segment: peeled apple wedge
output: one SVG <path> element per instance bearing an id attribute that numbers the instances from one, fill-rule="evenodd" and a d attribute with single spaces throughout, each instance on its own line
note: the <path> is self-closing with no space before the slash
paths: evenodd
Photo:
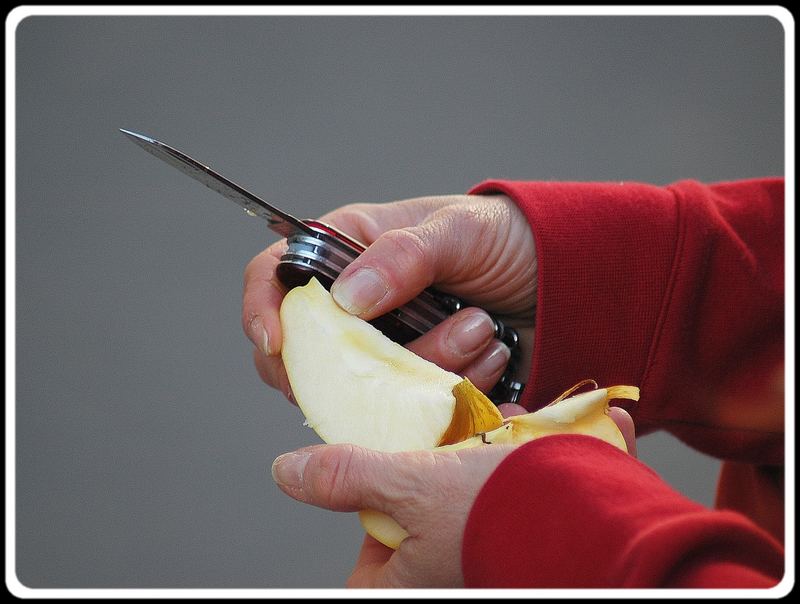
<path id="1" fill-rule="evenodd" d="M 346 312 L 337 305 L 330 293 L 313 277 L 307 285 L 289 290 L 279 310 L 283 334 L 282 357 L 294 397 L 305 416 L 307 424 L 327 443 L 351 443 L 382 451 L 430 449 L 440 445 L 459 442 L 477 433 L 499 427 L 504 419 L 495 405 L 466 379 L 444 370 L 391 340 L 367 322 Z"/>
<path id="2" fill-rule="evenodd" d="M 626 451 L 624 437 L 607 413 L 610 400 L 617 398 L 638 400 L 639 389 L 630 385 L 599 388 L 590 380 L 578 384 L 551 403 L 536 412 L 504 419 L 495 405 L 466 379 L 442 369 L 391 340 L 367 322 L 348 313 L 337 306 L 330 293 L 313 277 L 307 285 L 289 290 L 279 311 L 283 334 L 282 356 L 294 397 L 311 428 L 327 443 L 351 443 L 380 451 L 429 450 L 449 451 L 493 444 L 521 444 L 549 434 L 572 433 L 592 435 Z M 363 510 L 359 514 L 362 525 L 368 533 L 385 545 L 396 549 L 409 534 L 390 517 L 374 510 Z M 572 396 L 572 392 L 590 381 L 597 389 Z"/>

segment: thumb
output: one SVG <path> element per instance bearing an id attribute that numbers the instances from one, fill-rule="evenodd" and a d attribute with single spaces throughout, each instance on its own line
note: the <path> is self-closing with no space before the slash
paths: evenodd
<path id="1" fill-rule="evenodd" d="M 413 299 L 417 294 L 440 278 L 441 272 L 440 267 L 449 265 L 443 253 L 443 248 L 455 245 L 447 231 L 440 229 L 436 236 L 432 236 L 430 225 L 418 225 L 387 231 L 377 238 L 360 256 L 344 269 L 331 287 L 331 293 L 335 301 L 348 312 L 367 320 L 377 317 Z"/>
<path id="2" fill-rule="evenodd" d="M 348 512 L 369 508 L 387 512 L 400 503 L 410 501 L 414 495 L 413 474 L 420 472 L 420 459 L 398 459 L 409 456 L 402 453 L 386 453 L 348 444 L 313 445 L 279 456 L 272 464 L 272 475 L 279 488 L 295 499 L 313 505 L 335 511 Z M 412 471 L 411 465 L 417 466 Z"/>
<path id="3" fill-rule="evenodd" d="M 521 273 L 522 282 L 526 281 L 527 257 L 518 250 L 532 248 L 532 235 L 525 219 L 511 200 L 498 196 L 480 196 L 480 202 L 468 195 L 437 208 L 418 223 L 388 230 L 375 239 L 364 252 L 343 270 L 331 287 L 331 293 L 336 302 L 348 312 L 368 321 L 410 301 L 434 282 L 446 286 L 448 292 L 460 296 L 469 296 L 475 304 L 482 304 L 480 297 L 497 302 L 506 296 L 519 296 L 519 284 L 509 285 Z M 515 270 L 509 275 L 503 274 L 516 261 Z M 531 238 L 531 244 L 526 246 L 527 238 Z"/>

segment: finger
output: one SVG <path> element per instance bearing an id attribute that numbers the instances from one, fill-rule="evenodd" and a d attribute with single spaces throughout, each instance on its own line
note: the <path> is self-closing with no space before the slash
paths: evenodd
<path id="1" fill-rule="evenodd" d="M 477 360 L 494 338 L 494 323 L 487 313 L 477 308 L 467 308 L 447 318 L 422 336 L 409 343 L 406 347 L 420 356 L 449 371 L 458 373 Z"/>
<path id="2" fill-rule="evenodd" d="M 530 412 L 524 407 L 520 405 L 513 403 L 503 403 L 498 405 L 498 409 L 502 413 L 503 418 L 507 418 L 519 415 L 524 415 Z"/>
<path id="3" fill-rule="evenodd" d="M 635 427 L 632 418 L 628 412 L 619 407 L 611 406 L 609 409 L 609 415 L 617 425 L 621 432 L 624 438 L 628 452 L 632 457 L 637 457 L 636 441 L 635 434 Z"/>
<path id="4" fill-rule="evenodd" d="M 485 260 L 485 254 L 475 249 L 469 254 L 464 254 L 464 241 L 477 242 L 476 246 L 491 248 L 492 242 L 483 241 L 488 222 L 478 215 L 464 209 L 453 210 L 447 209 L 433 214 L 421 224 L 387 231 L 375 240 L 360 256 L 344 269 L 332 286 L 331 292 L 337 303 L 350 313 L 366 319 L 374 318 L 409 301 L 434 282 L 445 282 L 458 276 L 464 268 Z"/>
<path id="5" fill-rule="evenodd" d="M 504 293 L 498 293 L 498 287 L 512 297 L 522 297 L 527 301 L 531 297 L 519 287 L 509 288 L 508 271 L 497 269 L 501 258 L 508 250 L 508 240 L 513 227 L 522 228 L 513 221 L 509 209 L 514 204 L 504 197 L 484 198 L 480 204 L 472 203 L 470 196 L 453 196 L 448 204 L 440 205 L 418 224 L 389 230 L 379 236 L 360 256 L 344 269 L 332 286 L 331 293 L 339 305 L 352 314 L 369 320 L 411 300 L 430 284 L 437 283 L 455 295 L 471 297 L 475 303 L 482 304 L 482 300 L 500 300 L 500 306 L 508 306 Z M 532 272 L 534 268 L 524 254 L 516 259 L 523 263 L 510 272 L 515 275 Z M 522 232 L 530 238 L 529 229 L 525 223 Z M 507 258 L 508 265 L 514 265 L 514 258 Z"/>
<path id="6" fill-rule="evenodd" d="M 293 404 L 298 405 L 292 393 L 287 373 L 281 357 L 277 356 L 266 356 L 257 348 L 253 348 L 253 358 L 256 369 L 262 380 L 268 385 L 278 390 Z"/>
<path id="7" fill-rule="evenodd" d="M 252 260 L 245 269 L 242 311 L 242 326 L 247 337 L 268 356 L 280 353 L 282 337 L 278 312 L 286 289 L 275 275 L 275 269 L 287 246 L 286 240 L 282 240 L 270 246 Z M 453 202 L 453 198 L 444 196 L 440 198 L 422 198 L 383 204 L 350 204 L 322 216 L 319 220 L 326 222 L 368 245 L 387 230 L 415 224 L 423 220 L 431 211 Z"/>
<path id="8" fill-rule="evenodd" d="M 510 349 L 505 344 L 498 340 L 493 340 L 475 361 L 463 371 L 463 375 L 471 381 L 477 388 L 483 392 L 489 392 L 500 378 L 504 371 L 507 365 L 511 355 Z"/>
<path id="9" fill-rule="evenodd" d="M 385 566 L 389 561 L 395 550 L 386 546 L 367 534 L 364 539 L 361 550 L 353 571 L 347 581 L 346 586 L 350 588 L 373 588 L 382 583 Z"/>
<path id="10" fill-rule="evenodd" d="M 282 334 L 279 315 L 279 311 L 286 289 L 276 277 L 275 271 L 281 256 L 286 248 L 286 242 L 282 241 L 268 247 L 249 262 L 244 272 L 244 282 L 242 298 L 242 328 L 249 339 L 267 356 L 278 355 L 281 348 Z"/>
<path id="11" fill-rule="evenodd" d="M 374 565 L 372 574 L 367 571 L 359 578 L 368 586 L 381 587 L 403 584 L 410 585 L 414 578 L 407 561 L 418 556 L 422 533 L 430 535 L 435 527 L 445 527 L 443 542 L 454 543 L 463 532 L 463 525 L 475 496 L 497 466 L 515 447 L 508 445 L 498 445 L 446 452 L 422 451 L 384 453 L 348 444 L 312 446 L 282 455 L 273 462 L 272 473 L 277 485 L 288 495 L 300 501 L 335 511 L 350 512 L 363 509 L 372 509 L 386 513 L 410 534 L 384 566 Z M 378 553 L 374 549 L 364 554 L 369 562 L 378 562 Z"/>
<path id="12" fill-rule="evenodd" d="M 387 231 L 420 224 L 430 214 L 440 208 L 463 199 L 463 196 L 435 196 L 409 199 L 386 203 L 355 203 L 340 207 L 320 217 L 320 221 L 330 224 L 356 239 L 367 245 L 371 244 L 382 234 Z"/>
<path id="13" fill-rule="evenodd" d="M 437 244 L 421 237 L 418 226 L 392 230 L 383 234 L 355 260 L 343 270 L 332 286 L 331 293 L 338 304 L 347 311 L 364 319 L 371 319 L 405 303 L 433 283 L 438 273 L 439 257 L 437 253 Z"/>
<path id="14" fill-rule="evenodd" d="M 300 501 L 331 510 L 352 512 L 363 509 L 372 509 L 389 513 L 396 507 L 401 507 L 414 499 L 416 485 L 420 475 L 425 475 L 434 465 L 431 452 L 423 451 L 392 453 L 379 452 L 350 444 L 313 445 L 281 456 L 273 462 L 272 471 L 274 480 L 286 494 Z"/>

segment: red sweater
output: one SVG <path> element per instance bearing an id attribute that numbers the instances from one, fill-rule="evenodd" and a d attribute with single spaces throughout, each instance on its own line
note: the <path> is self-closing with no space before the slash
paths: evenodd
<path id="1" fill-rule="evenodd" d="M 598 439 L 579 435 L 550 436 L 524 445 L 508 456 L 484 486 L 470 513 L 464 537 L 462 564 L 467 587 L 773 587 L 783 578 L 783 536 L 784 180 L 776 178 L 705 185 L 690 180 L 663 187 L 634 183 L 570 183 L 485 181 L 471 193 L 503 193 L 514 199 L 529 220 L 535 239 L 538 263 L 538 292 L 532 365 L 522 404 L 533 411 L 582 379 L 592 378 L 602 386 L 621 384 L 639 385 L 642 397 L 637 404 L 618 403 L 632 413 L 639 435 L 663 428 L 696 449 L 724 460 L 715 509 L 708 509 L 680 495 L 642 463 Z"/>

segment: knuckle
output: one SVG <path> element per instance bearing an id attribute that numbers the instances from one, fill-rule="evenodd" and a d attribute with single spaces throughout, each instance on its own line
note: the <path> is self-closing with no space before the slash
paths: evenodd
<path id="1" fill-rule="evenodd" d="M 245 286 L 250 282 L 260 277 L 263 277 L 264 267 L 263 252 L 251 259 L 246 265 L 243 272 L 243 281 Z"/>
<path id="2" fill-rule="evenodd" d="M 252 270 L 250 273 L 245 275 L 243 282 L 242 293 L 242 300 L 243 304 L 249 304 L 257 297 L 265 284 L 269 283 L 270 279 L 272 275 L 266 275 Z"/>
<path id="3" fill-rule="evenodd" d="M 425 269 L 429 269 L 429 255 L 428 246 L 423 238 L 412 228 L 406 229 L 397 229 L 386 232 L 383 236 L 385 242 L 396 252 L 391 256 L 396 262 L 403 264 L 399 268 L 406 271 L 408 266 L 419 267 Z"/>
<path id="4" fill-rule="evenodd" d="M 253 347 L 253 363 L 260 378 L 266 385 L 282 392 L 286 395 L 289 391 L 289 379 L 283 366 L 283 362 L 280 357 L 268 357 L 257 348 Z"/>
<path id="5" fill-rule="evenodd" d="M 249 261 L 246 265 L 243 272 L 243 279 L 245 283 L 251 280 L 253 276 L 257 273 L 258 268 L 260 264 L 258 255 Z"/>
<path id="6" fill-rule="evenodd" d="M 496 210 L 486 204 L 461 204 L 445 208 L 433 216 L 429 226 L 432 230 L 431 236 L 442 243 L 439 250 L 447 267 L 448 273 L 451 277 L 458 278 L 484 271 L 498 262 L 500 251 L 505 247 L 504 240 L 505 229 L 498 220 Z M 461 242 L 469 242 L 471 253 L 467 254 L 461 253 L 463 249 Z"/>
<path id="7" fill-rule="evenodd" d="M 497 222 L 493 210 L 486 205 L 482 204 L 468 204 L 457 207 L 457 213 L 453 213 L 449 216 L 451 228 L 455 231 L 464 232 L 468 234 L 472 238 L 480 240 L 486 236 L 494 233 L 497 227 Z"/>
<path id="8" fill-rule="evenodd" d="M 268 247 L 251 259 L 245 266 L 243 273 L 243 280 L 246 285 L 250 280 L 265 279 L 269 279 L 273 274 L 276 265 L 288 247 L 286 240 L 281 240 Z"/>
<path id="9" fill-rule="evenodd" d="M 327 215 L 323 217 L 323 220 L 331 223 L 352 235 L 366 232 L 370 233 L 374 232 L 377 228 L 374 216 L 376 205 L 368 203 L 350 203 L 339 208 Z"/>
<path id="10" fill-rule="evenodd" d="M 245 270 L 243 281 L 243 294 L 246 296 L 250 291 L 254 291 L 264 284 L 271 282 L 275 274 L 274 267 L 270 267 L 267 271 L 263 263 L 258 263 L 248 266 Z"/>
<path id="11" fill-rule="evenodd" d="M 354 470 L 353 461 L 355 450 L 355 446 L 347 444 L 341 446 L 326 448 L 318 453 L 311 474 L 308 478 L 311 491 L 319 502 L 324 506 L 335 506 L 346 500 L 351 491 L 354 480 L 353 474 Z"/>
<path id="12" fill-rule="evenodd" d="M 350 203 L 342 206 L 331 214 L 342 216 L 344 215 L 362 217 L 367 214 L 368 210 L 372 207 L 372 204 L 364 203 Z"/>

